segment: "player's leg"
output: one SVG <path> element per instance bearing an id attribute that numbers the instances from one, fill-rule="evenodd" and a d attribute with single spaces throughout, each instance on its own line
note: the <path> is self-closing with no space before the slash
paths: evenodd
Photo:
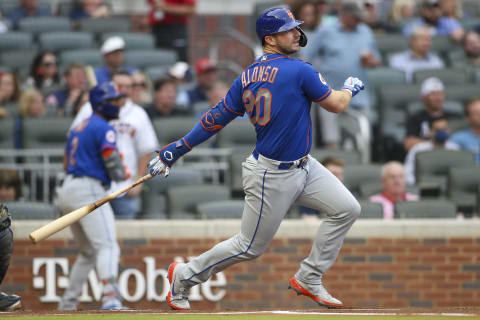
<path id="1" fill-rule="evenodd" d="M 346 187 L 329 171 L 324 167 L 315 159 L 311 158 L 305 169 L 309 172 L 305 188 L 296 203 L 326 213 L 326 218 L 322 223 L 318 231 L 311 251 L 308 257 L 302 261 L 300 268 L 295 275 L 295 279 L 300 283 L 319 290 L 324 290 L 322 283 L 322 276 L 330 267 L 336 259 L 343 243 L 344 237 L 352 225 L 358 217 L 360 213 L 360 206 L 358 202 Z M 341 302 L 335 299 L 330 301 L 328 291 L 318 293 L 325 295 L 326 304 L 330 302 L 341 305 Z"/>
<path id="2" fill-rule="evenodd" d="M 13 251 L 13 234 L 9 227 L 0 231 L 0 286 L 4 278 L 9 267 L 11 255 Z M 9 295 L 5 293 L 0 292 L 0 311 L 12 311 L 21 308 L 21 298 L 17 295 Z"/>
<path id="3" fill-rule="evenodd" d="M 81 294 L 82 288 L 88 277 L 89 272 L 94 268 L 95 262 L 95 256 L 93 248 L 90 242 L 83 231 L 81 225 L 76 223 L 71 225 L 71 229 L 75 243 L 79 250 L 79 253 L 71 269 L 69 277 L 69 286 L 65 291 L 58 307 L 59 310 L 77 310 L 78 300 Z"/>
<path id="4" fill-rule="evenodd" d="M 103 304 L 102 308 L 111 308 L 115 309 L 124 307 L 121 304 L 121 297 L 118 288 L 117 281 L 120 250 L 117 241 L 115 223 L 113 211 L 110 205 L 107 203 L 100 207 L 92 214 L 85 216 L 80 222 L 85 233 L 92 245 L 96 256 L 96 270 L 99 277 L 103 284 Z M 105 191 L 100 184 L 90 181 L 89 184 L 89 189 L 93 197 L 99 199 L 105 196 Z"/>
<path id="5" fill-rule="evenodd" d="M 271 170 L 257 166 L 256 161 L 249 158 L 243 165 L 243 180 L 246 197 L 240 233 L 227 240 L 216 245 L 208 251 L 193 259 L 188 264 L 176 266 L 174 270 L 169 270 L 174 276 L 171 281 L 179 279 L 183 287 L 179 286 L 179 290 L 174 284 L 174 291 L 181 290 L 206 281 L 214 274 L 238 262 L 255 258 L 262 254 L 268 247 L 288 209 L 299 194 L 298 187 L 305 178 L 305 173 L 300 173 L 289 170 Z"/>

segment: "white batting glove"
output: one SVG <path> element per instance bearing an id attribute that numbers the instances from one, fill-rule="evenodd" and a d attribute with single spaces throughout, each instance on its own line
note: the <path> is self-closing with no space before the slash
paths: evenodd
<path id="1" fill-rule="evenodd" d="M 345 81 L 342 89 L 345 89 L 350 91 L 352 95 L 352 97 L 359 93 L 359 92 L 365 88 L 365 87 L 362 81 L 359 79 L 355 77 L 348 77 Z"/>
<path id="2" fill-rule="evenodd" d="M 165 177 L 168 177 L 170 168 L 163 163 L 158 156 L 157 156 L 148 163 L 147 168 L 150 174 L 156 176 L 163 173 Z"/>

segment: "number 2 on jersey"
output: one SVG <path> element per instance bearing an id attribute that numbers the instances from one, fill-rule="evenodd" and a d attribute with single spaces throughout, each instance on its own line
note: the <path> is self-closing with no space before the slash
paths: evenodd
<path id="1" fill-rule="evenodd" d="M 271 104 L 272 96 L 270 91 L 266 88 L 262 88 L 258 91 L 256 96 L 251 90 L 244 91 L 242 98 L 244 104 L 251 122 L 255 125 L 265 126 L 270 120 L 271 112 Z"/>

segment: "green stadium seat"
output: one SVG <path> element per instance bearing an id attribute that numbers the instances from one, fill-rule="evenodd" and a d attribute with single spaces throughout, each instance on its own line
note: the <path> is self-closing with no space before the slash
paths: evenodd
<path id="1" fill-rule="evenodd" d="M 403 202 L 395 202 L 395 218 L 425 219 L 426 218 L 456 218 L 456 208 L 455 203 L 447 200 L 437 199 L 430 200 L 426 200 Z"/>
<path id="2" fill-rule="evenodd" d="M 462 103 L 458 101 L 445 101 L 444 106 L 444 110 L 453 113 L 455 113 L 462 116 L 464 115 L 464 107 Z M 421 101 L 414 101 L 416 102 L 412 102 L 408 103 L 407 108 L 407 113 L 408 115 L 412 115 L 425 109 L 425 104 Z"/>
<path id="3" fill-rule="evenodd" d="M 448 176 L 448 189 L 447 191 L 449 199 L 455 202 L 459 210 L 465 213 L 468 212 L 478 212 L 477 201 L 477 191 L 480 186 L 480 166 L 476 165 L 471 166 L 459 166 L 450 168 Z"/>
<path id="4" fill-rule="evenodd" d="M 93 36 L 91 34 L 84 32 L 50 32 L 48 33 L 43 33 L 39 35 L 39 39 L 40 45 L 43 50 L 48 50 L 58 52 L 63 50 L 84 49 L 92 48 L 94 44 Z"/>
<path id="5" fill-rule="evenodd" d="M 459 85 L 470 82 L 469 75 L 464 68 L 446 68 L 444 69 L 434 69 L 422 70 L 414 72 L 413 79 L 414 83 L 420 84 L 428 78 L 433 77 L 439 78 L 446 86 L 451 85 Z"/>
<path id="6" fill-rule="evenodd" d="M 169 66 L 163 65 L 165 66 L 154 66 L 145 68 L 145 71 L 148 76 L 152 82 L 153 83 L 158 80 L 164 78 L 166 78 L 168 75 Z"/>
<path id="7" fill-rule="evenodd" d="M 173 118 L 153 119 L 153 125 L 155 130 L 161 146 L 162 146 L 171 142 L 179 139 L 185 135 L 198 123 L 198 119 L 191 117 L 171 117 Z M 206 145 L 204 143 L 202 146 Z"/>
<path id="8" fill-rule="evenodd" d="M 72 119 L 66 118 L 53 118 L 28 118 L 23 120 L 22 125 L 22 144 L 23 148 L 45 149 L 48 148 L 65 148 L 67 140 L 67 133 L 71 125 Z"/>
<path id="9" fill-rule="evenodd" d="M 369 182 L 379 182 L 381 179 L 381 165 L 367 164 L 369 165 L 349 165 L 344 168 L 344 184 L 354 195 L 358 195 L 360 192 L 360 185 Z"/>
<path id="10" fill-rule="evenodd" d="M 254 128 L 251 123 L 248 119 L 237 119 L 230 123 L 223 129 L 217 134 L 217 146 L 225 148 L 226 147 L 236 147 L 240 146 L 251 147 L 252 151 L 254 147 L 256 142 L 256 133 Z"/>
<path id="11" fill-rule="evenodd" d="M 201 185 L 194 185 L 170 187 L 167 191 L 167 199 L 169 216 L 172 220 L 182 216 L 189 215 L 191 219 L 198 218 L 196 207 L 198 204 L 211 201 L 226 200 L 230 200 L 230 189 L 225 186 L 218 186 L 206 184 Z"/>
<path id="12" fill-rule="evenodd" d="M 130 32 L 131 30 L 131 22 L 128 17 L 124 18 L 116 17 L 103 17 L 98 19 L 94 18 L 88 19 L 83 19 L 79 21 L 79 30 L 85 32 L 93 33 L 98 35 L 103 33 Z"/>
<path id="13" fill-rule="evenodd" d="M 85 65 L 89 65 L 93 67 L 99 66 L 103 64 L 103 60 L 99 50 L 95 49 L 79 49 L 75 50 L 68 50 L 60 52 L 60 56 L 61 66 L 65 67 L 74 62 L 81 63 Z"/>
<path id="14" fill-rule="evenodd" d="M 359 217 L 359 218 L 364 219 L 383 219 L 383 208 L 382 204 L 378 203 L 374 203 L 365 201 L 360 201 L 361 209 L 361 213 Z"/>
<path id="15" fill-rule="evenodd" d="M 327 157 L 335 157 L 340 159 L 345 162 L 345 166 L 354 165 L 361 165 L 361 157 L 359 152 L 355 151 L 344 150 L 336 149 L 320 149 L 312 148 L 309 154 L 320 162 Z"/>
<path id="16" fill-rule="evenodd" d="M 107 39 L 114 36 L 120 36 L 125 42 L 125 50 L 155 49 L 155 40 L 152 34 L 148 33 L 128 32 L 110 32 L 108 33 L 103 33 L 101 36 L 101 41 L 102 43 Z"/>
<path id="17" fill-rule="evenodd" d="M 17 201 L 13 202 L 6 202 L 4 203 L 7 207 L 14 220 L 52 220 L 58 218 L 60 215 L 59 211 L 57 207 L 49 203 L 21 201 Z"/>
<path id="18" fill-rule="evenodd" d="M 393 34 L 389 33 L 387 34 L 379 34 L 375 35 L 376 44 L 379 51 L 384 58 L 390 53 L 398 52 L 403 51 L 408 49 L 408 38 L 401 34 Z"/>
<path id="19" fill-rule="evenodd" d="M 126 65 L 135 67 L 139 69 L 145 69 L 152 66 L 170 66 L 174 64 L 177 60 L 177 54 L 174 50 L 164 49 L 155 49 L 153 50 L 129 50 L 125 52 L 125 63 Z"/>
<path id="20" fill-rule="evenodd" d="M 24 32 L 28 32 L 34 34 L 50 32 L 71 31 L 72 27 L 71 23 L 69 19 L 65 17 L 27 17 L 20 20 L 19 25 L 19 30 Z"/>
<path id="21" fill-rule="evenodd" d="M 0 65 L 5 66 L 9 68 L 13 71 L 19 73 L 22 78 L 24 78 L 28 74 L 30 66 L 34 58 L 37 53 L 35 50 L 30 50 L 24 49 L 26 50 L 17 50 L 2 52 L 0 54 Z"/>
<path id="22" fill-rule="evenodd" d="M 244 200 L 224 200 L 222 201 L 215 201 L 202 203 L 197 205 L 196 208 L 197 213 L 201 219 L 241 219 L 243 213 L 244 205 Z"/>
<path id="23" fill-rule="evenodd" d="M 0 33 L 0 47 L 3 52 L 11 50 L 22 50 L 31 49 L 33 45 L 33 37 L 31 33 L 25 32 L 7 32 L 5 33 Z"/>

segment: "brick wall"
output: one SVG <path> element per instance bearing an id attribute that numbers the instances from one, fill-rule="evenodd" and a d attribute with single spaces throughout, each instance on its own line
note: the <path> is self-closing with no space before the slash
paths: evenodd
<path id="1" fill-rule="evenodd" d="M 399 238 L 377 237 L 359 237 L 354 235 L 347 238 L 336 262 L 325 277 L 326 286 L 333 295 L 343 300 L 346 306 L 357 308 L 443 307 L 464 306 L 478 306 L 480 299 L 480 238 L 475 236 Z M 288 278 L 295 273 L 301 260 L 309 253 L 312 243 L 312 239 L 281 236 L 273 240 L 270 249 L 256 260 L 235 265 L 225 271 L 227 281 L 226 294 L 220 302 L 192 301 L 193 308 L 226 310 L 276 308 L 310 308 L 315 306 L 306 297 L 297 297 L 292 291 L 286 290 Z M 55 309 L 56 303 L 41 303 L 38 298 L 45 294 L 45 289 L 33 289 L 32 257 L 68 257 L 71 266 L 76 253 L 71 239 L 48 240 L 34 246 L 27 240 L 20 238 L 15 241 L 15 253 L 2 290 L 14 292 L 22 296 L 26 309 Z M 217 237 L 198 238 L 194 236 L 174 239 L 145 237 L 120 239 L 122 252 L 121 269 L 136 268 L 142 273 L 146 272 L 143 257 L 154 257 L 157 269 L 165 269 L 175 256 L 185 257 L 194 256 L 208 249 L 221 239 Z M 165 303 L 147 301 L 144 297 L 138 302 L 126 304 L 134 308 L 166 308 Z M 163 282 L 159 277 L 155 283 L 158 292 L 162 292 Z M 129 292 L 135 292 L 135 281 L 130 277 Z M 84 308 L 95 308 L 99 302 L 85 303 Z M 45 277 L 45 266 L 38 275 Z M 57 276 L 62 273 L 57 266 Z M 212 292 L 218 292 L 219 288 L 213 288 Z M 57 288 L 59 294 L 64 290 Z"/>

